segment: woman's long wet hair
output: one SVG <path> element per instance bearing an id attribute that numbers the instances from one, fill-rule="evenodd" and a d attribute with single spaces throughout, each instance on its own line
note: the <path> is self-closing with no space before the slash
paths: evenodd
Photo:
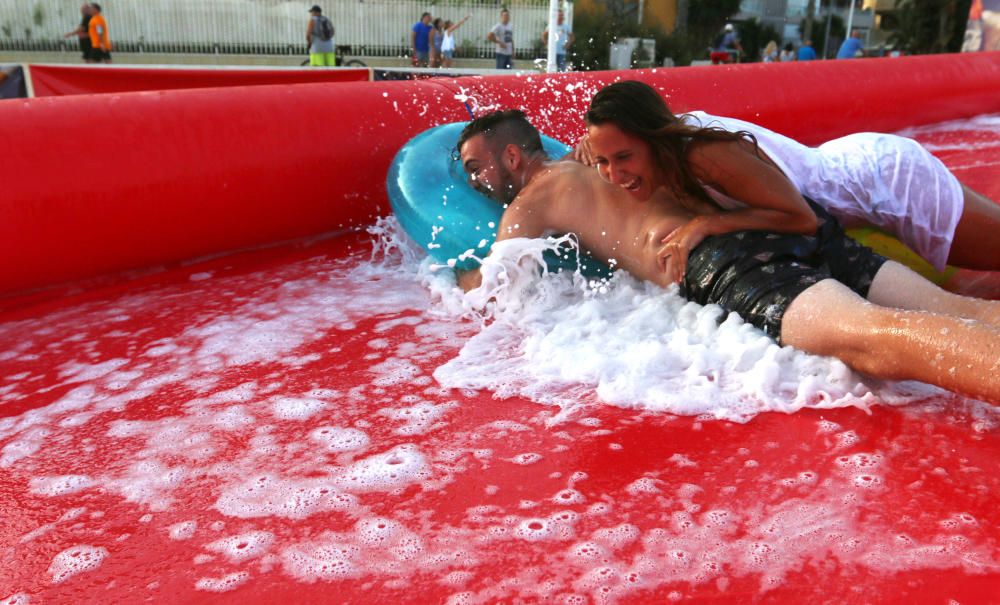
<path id="1" fill-rule="evenodd" d="M 755 137 L 746 131 L 730 132 L 718 127 L 702 127 L 683 121 L 673 114 L 661 96 L 650 85 L 637 81 L 622 81 L 607 86 L 594 95 L 585 118 L 589 125 L 613 124 L 623 131 L 642 140 L 648 144 L 670 190 L 679 195 L 682 204 L 687 195 L 717 207 L 693 173 L 688 160 L 688 151 L 691 143 L 702 141 L 736 141 L 748 139 L 757 145 Z"/>

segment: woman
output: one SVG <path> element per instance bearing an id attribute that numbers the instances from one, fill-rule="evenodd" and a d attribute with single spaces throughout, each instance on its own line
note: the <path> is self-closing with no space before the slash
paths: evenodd
<path id="1" fill-rule="evenodd" d="M 795 61 L 795 53 L 793 45 L 790 43 L 786 43 L 780 53 L 779 58 L 779 62 L 786 62 Z"/>
<path id="2" fill-rule="evenodd" d="M 816 218 L 803 196 L 810 197 L 847 227 L 869 224 L 895 236 L 940 270 L 947 264 L 979 270 L 1000 271 L 1000 206 L 960 183 L 940 162 L 913 140 L 891 135 L 861 132 L 811 148 L 754 124 L 697 112 L 674 116 L 656 90 L 641 82 L 625 81 L 608 86 L 596 94 L 587 113 L 588 135 L 575 152 L 577 159 L 596 166 L 604 178 L 627 189 L 637 200 L 683 192 L 707 209 L 707 216 L 664 238 L 664 254 L 673 254 L 682 276 L 688 252 L 709 235 L 739 230 L 767 229 L 808 235 L 816 229 Z"/>
<path id="3" fill-rule="evenodd" d="M 776 41 L 772 40 L 765 46 L 762 52 L 762 61 L 765 63 L 778 62 L 778 46 Z"/>
<path id="4" fill-rule="evenodd" d="M 445 21 L 441 45 L 442 61 L 442 66 L 446 68 L 451 67 L 455 46 L 455 42 L 453 32 L 469 19 L 472 15 L 468 15 L 453 25 L 451 21 Z"/>
<path id="5" fill-rule="evenodd" d="M 442 22 L 441 18 L 435 18 L 432 23 L 432 27 L 429 33 L 430 61 L 430 67 L 440 67 L 442 59 Z"/>

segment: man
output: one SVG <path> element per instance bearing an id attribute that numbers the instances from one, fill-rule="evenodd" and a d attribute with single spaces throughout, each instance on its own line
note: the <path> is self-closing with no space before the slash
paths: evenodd
<path id="1" fill-rule="evenodd" d="M 690 253 L 680 292 L 697 303 L 717 304 L 765 330 L 781 343 L 815 354 L 837 357 L 854 369 L 882 378 L 918 380 L 1000 403 L 1000 303 L 971 299 L 947 293 L 905 268 L 848 240 L 837 223 L 816 205 L 820 225 L 814 237 L 746 230 L 709 237 Z M 497 230 L 497 240 L 557 233 L 576 233 L 582 248 L 641 279 L 667 287 L 672 244 L 660 244 L 666 235 L 699 218 L 666 193 L 650 200 L 638 201 L 616 184 L 613 167 L 607 183 L 594 170 L 574 162 L 552 162 L 545 156 L 538 133 L 519 110 L 493 112 L 470 122 L 460 137 L 458 148 L 465 171 L 476 189 L 507 206 Z M 458 274 L 458 284 L 466 291 L 479 286 L 482 278 L 478 269 Z M 868 301 L 857 293 L 863 289 Z"/>
<path id="2" fill-rule="evenodd" d="M 321 6 L 315 5 L 309 10 L 310 18 L 307 28 L 306 38 L 310 56 L 310 65 L 331 67 L 336 65 L 334 42 L 335 29 L 330 19 L 322 15 Z"/>
<path id="3" fill-rule="evenodd" d="M 861 31 L 855 30 L 850 37 L 844 40 L 840 47 L 836 56 L 837 59 L 851 59 L 864 55 L 863 46 L 861 39 Z"/>
<path id="4" fill-rule="evenodd" d="M 412 27 L 410 44 L 413 54 L 413 64 L 417 67 L 427 67 L 429 63 L 430 39 L 430 34 L 433 28 L 431 24 L 431 14 L 428 12 L 424 12 L 419 21 Z"/>
<path id="5" fill-rule="evenodd" d="M 91 18 L 91 11 L 89 3 L 85 3 L 80 6 L 81 17 L 81 21 L 77 28 L 70 32 L 64 34 L 64 39 L 75 36 L 78 38 L 80 47 L 84 61 L 88 63 L 92 62 L 91 57 L 91 49 L 92 49 L 89 32 L 89 25 Z"/>
<path id="6" fill-rule="evenodd" d="M 817 55 L 812 45 L 812 41 L 808 39 L 802 41 L 802 44 L 798 51 L 798 61 L 804 61 L 815 60 L 817 59 Z"/>
<path id="7" fill-rule="evenodd" d="M 91 18 L 88 25 L 88 29 L 91 46 L 91 62 L 96 63 L 111 63 L 111 43 L 109 37 L 107 25 L 102 13 L 102 9 L 100 5 L 96 3 L 90 3 L 90 10 Z"/>
<path id="8" fill-rule="evenodd" d="M 487 40 L 494 43 L 496 51 L 496 69 L 512 69 L 514 48 L 513 41 L 512 27 L 509 23 L 510 19 L 509 11 L 505 8 L 500 11 L 500 21 L 492 29 L 487 36 Z"/>
<path id="9" fill-rule="evenodd" d="M 564 11 L 560 9 L 558 12 L 556 30 L 556 57 L 557 71 L 562 72 L 567 71 L 567 59 L 566 61 L 567 48 L 575 42 L 575 37 L 569 27 L 565 22 L 565 16 Z M 542 38 L 543 48 L 547 48 L 549 37 L 549 31 L 547 26 L 542 34 Z"/>
<path id="10" fill-rule="evenodd" d="M 743 51 L 740 41 L 733 24 L 726 24 L 722 34 L 717 40 L 710 54 L 710 58 L 713 64 L 726 63 L 732 63 L 736 62 L 739 56 Z"/>

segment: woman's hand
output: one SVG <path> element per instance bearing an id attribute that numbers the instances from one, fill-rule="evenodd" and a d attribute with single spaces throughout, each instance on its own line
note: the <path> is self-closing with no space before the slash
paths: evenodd
<path id="1" fill-rule="evenodd" d="M 571 158 L 576 161 L 588 166 L 592 166 L 595 164 L 589 142 L 589 135 L 585 134 L 581 139 L 571 154 Z"/>
<path id="2" fill-rule="evenodd" d="M 708 235 L 704 217 L 696 217 L 684 225 L 676 229 L 661 240 L 661 246 L 657 254 L 657 262 L 661 271 L 666 274 L 670 283 L 679 283 L 684 279 L 688 257 L 691 250 L 698 246 Z"/>

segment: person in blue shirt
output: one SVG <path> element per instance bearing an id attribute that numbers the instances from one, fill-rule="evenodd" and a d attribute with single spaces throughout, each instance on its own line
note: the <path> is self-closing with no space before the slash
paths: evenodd
<path id="1" fill-rule="evenodd" d="M 836 56 L 837 59 L 848 59 L 863 56 L 864 52 L 863 48 L 863 44 L 861 40 L 861 32 L 856 30 L 841 44 L 841 45 Z"/>
<path id="2" fill-rule="evenodd" d="M 817 55 L 812 45 L 812 41 L 807 39 L 803 41 L 798 51 L 798 61 L 804 61 L 815 60 L 817 59 Z"/>
<path id="3" fill-rule="evenodd" d="M 431 14 L 425 11 L 418 22 L 413 26 L 411 34 L 411 48 L 413 52 L 413 61 L 415 66 L 420 67 L 427 67 L 429 62 L 430 40 L 430 34 L 433 28 L 431 24 Z"/>

